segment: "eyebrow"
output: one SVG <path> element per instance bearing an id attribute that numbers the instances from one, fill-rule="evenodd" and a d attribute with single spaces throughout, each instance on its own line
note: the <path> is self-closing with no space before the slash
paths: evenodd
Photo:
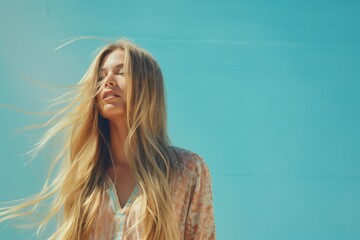
<path id="1" fill-rule="evenodd" d="M 120 69 L 124 67 L 124 63 L 120 63 L 122 64 L 118 64 L 114 67 L 115 69 L 120 68 Z M 105 71 L 106 69 L 102 67 L 103 68 L 100 68 L 99 72 Z"/>

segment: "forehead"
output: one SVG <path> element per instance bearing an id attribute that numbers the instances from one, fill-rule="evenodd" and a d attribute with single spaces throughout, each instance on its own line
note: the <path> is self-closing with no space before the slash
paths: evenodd
<path id="1" fill-rule="evenodd" d="M 119 49 L 118 49 L 116 50 L 115 50 L 105 56 L 100 67 L 100 70 L 104 70 L 113 68 L 119 65 L 123 65 L 124 63 L 125 56 L 125 52 Z"/>

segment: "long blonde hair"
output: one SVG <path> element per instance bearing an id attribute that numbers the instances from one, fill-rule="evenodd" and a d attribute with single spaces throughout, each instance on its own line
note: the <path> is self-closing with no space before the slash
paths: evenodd
<path id="1" fill-rule="evenodd" d="M 30 215 L 36 213 L 40 203 L 46 200 L 52 200 L 52 204 L 42 219 L 38 223 L 38 233 L 42 231 L 50 220 L 54 217 L 58 217 L 58 226 L 56 232 L 48 239 L 61 239 L 65 240 L 88 239 L 100 207 L 105 187 L 105 176 L 107 168 L 113 163 L 109 149 L 109 127 L 108 120 L 100 116 L 96 104 L 96 97 L 101 83 L 98 80 L 99 68 L 105 56 L 115 50 L 119 49 L 125 52 L 124 70 L 127 87 L 125 92 L 126 112 L 125 116 L 128 133 L 125 143 L 124 150 L 142 193 L 141 219 L 137 222 L 142 226 L 142 239 L 146 240 L 161 239 L 179 239 L 179 228 L 174 212 L 171 194 L 171 183 L 175 178 L 176 174 L 175 163 L 171 156 L 170 142 L 167 132 L 167 123 L 166 106 L 163 77 L 159 66 L 151 55 L 127 40 L 122 39 L 104 47 L 99 52 L 78 85 L 74 89 L 76 95 L 50 119 L 43 125 L 49 128 L 33 150 L 35 154 L 51 140 L 56 139 L 59 148 L 42 191 L 18 205 L 5 207 L 0 209 L 0 222 L 12 218 Z M 51 172 L 61 163 L 55 177 L 51 178 Z M 64 102 L 61 97 L 58 102 Z"/>

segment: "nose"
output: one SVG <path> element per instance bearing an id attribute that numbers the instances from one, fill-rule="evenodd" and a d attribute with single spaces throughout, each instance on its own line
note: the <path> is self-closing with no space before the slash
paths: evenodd
<path id="1" fill-rule="evenodd" d="M 109 74 L 106 78 L 104 82 L 104 86 L 107 87 L 112 87 L 116 85 L 116 82 L 113 77 L 112 73 L 109 73 Z"/>

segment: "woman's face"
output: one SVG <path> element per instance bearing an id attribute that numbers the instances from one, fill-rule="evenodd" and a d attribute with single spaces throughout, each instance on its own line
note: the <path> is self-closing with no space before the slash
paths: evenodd
<path id="1" fill-rule="evenodd" d="M 102 117 L 111 120 L 119 119 L 119 116 L 124 116 L 125 111 L 125 107 L 124 94 L 126 85 L 124 75 L 124 59 L 125 55 L 124 51 L 120 50 L 114 50 L 114 51 L 105 56 L 99 69 L 99 77 L 98 81 L 102 81 L 99 92 L 97 96 L 98 109 Z"/>

